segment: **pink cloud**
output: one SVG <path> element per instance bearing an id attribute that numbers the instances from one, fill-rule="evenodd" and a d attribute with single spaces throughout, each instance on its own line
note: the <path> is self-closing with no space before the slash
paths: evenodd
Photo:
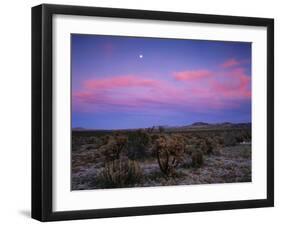
<path id="1" fill-rule="evenodd" d="M 212 72 L 207 70 L 203 70 L 205 69 L 201 70 L 188 70 L 179 72 L 175 72 L 174 75 L 175 79 L 179 81 L 186 80 L 194 80 L 199 79 L 206 78 L 212 75 Z"/>
<path id="2" fill-rule="evenodd" d="M 244 69 L 242 68 L 236 68 L 231 71 L 224 74 L 224 80 L 221 81 L 217 80 L 212 81 L 212 85 L 214 90 L 224 97 L 230 99 L 249 99 L 251 96 L 251 81 L 250 77 L 246 75 Z"/>
<path id="3" fill-rule="evenodd" d="M 154 78 L 136 75 L 130 75 L 110 76 L 106 78 L 88 80 L 83 83 L 81 89 L 73 92 L 73 108 L 78 111 L 116 111 L 155 112 L 159 109 L 163 110 L 179 109 L 183 112 L 192 109 L 192 111 L 201 111 L 213 109 L 231 109 L 239 107 L 242 101 L 250 100 L 251 96 L 251 78 L 245 72 L 244 68 L 235 68 L 216 72 L 205 70 L 176 72 L 171 75 L 174 80 Z"/>
<path id="4" fill-rule="evenodd" d="M 144 87 L 157 85 L 158 82 L 156 80 L 148 79 L 143 79 L 136 76 L 130 75 L 124 75 L 122 76 L 111 77 L 102 79 L 86 80 L 84 83 L 85 88 L 92 89 L 110 89 L 128 87 Z"/>
<path id="5" fill-rule="evenodd" d="M 237 60 L 233 58 L 226 60 L 225 62 L 221 64 L 222 69 L 223 68 L 227 68 L 234 67 L 240 65 L 240 62 Z"/>
<path id="6" fill-rule="evenodd" d="M 175 86 L 167 82 L 161 80 L 142 78 L 135 76 L 129 75 L 131 76 L 119 76 L 109 77 L 105 79 L 98 79 L 85 81 L 83 84 L 83 91 L 79 91 L 73 92 L 73 103 L 79 103 L 83 105 L 99 105 L 115 107 L 126 109 L 126 108 L 135 109 L 142 107 L 147 108 L 155 106 L 160 107 L 166 104 L 173 105 L 180 100 L 184 93 Z M 78 104 L 75 104 L 76 107 Z"/>
<path id="7" fill-rule="evenodd" d="M 236 103 L 231 106 L 237 107 L 237 101 L 243 101 L 250 100 L 251 96 L 251 78 L 247 75 L 242 67 L 231 69 L 226 71 L 210 72 L 208 76 L 204 76 L 200 79 L 190 81 L 188 80 L 180 80 L 189 88 L 186 93 L 193 96 L 191 97 L 200 103 L 207 102 L 213 103 L 216 108 L 226 108 L 232 104 L 229 103 Z"/>

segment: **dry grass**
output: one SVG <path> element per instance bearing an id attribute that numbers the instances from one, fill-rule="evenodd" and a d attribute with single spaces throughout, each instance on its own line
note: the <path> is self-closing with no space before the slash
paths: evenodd
<path id="1" fill-rule="evenodd" d="M 206 153 L 202 156 L 196 156 L 202 150 L 196 151 L 200 146 L 193 146 L 196 148 L 183 154 L 181 163 L 176 166 L 172 176 L 166 176 L 160 168 L 156 156 L 150 155 L 144 158 L 129 160 L 125 150 L 121 151 L 120 159 L 112 160 L 120 164 L 109 162 L 102 150 L 106 142 L 102 142 L 98 139 L 92 137 L 91 139 L 87 138 L 79 139 L 80 144 L 75 144 L 75 149 L 72 153 L 72 190 L 94 189 L 124 187 L 138 187 L 159 186 L 180 185 L 203 184 L 231 183 L 240 182 L 251 182 L 251 171 L 252 167 L 251 158 L 251 144 L 237 144 L 234 146 L 227 146 L 214 149 L 212 153 Z M 198 139 L 186 139 L 190 143 L 198 142 Z M 152 148 L 146 144 L 148 149 L 147 153 L 151 153 Z M 93 141 L 98 142 L 98 144 L 92 144 Z M 147 150 L 141 149 L 142 152 Z M 125 163 L 123 159 L 127 159 Z M 193 161 L 197 161 L 195 165 Z M 200 160 L 203 156 L 203 161 Z"/>
<path id="2" fill-rule="evenodd" d="M 139 162 L 140 168 L 142 172 L 142 179 L 140 184 L 139 180 L 134 186 L 155 186 L 178 185 L 203 184 L 223 183 L 246 182 L 251 182 L 251 145 L 240 145 L 238 146 L 222 148 L 220 156 L 211 155 L 209 156 L 205 156 L 204 164 L 200 167 L 195 168 L 191 166 L 190 158 L 185 161 L 190 163 L 183 164 L 178 167 L 177 174 L 170 178 L 165 177 L 158 167 L 156 160 L 145 160 Z M 91 161 L 90 153 L 82 154 L 78 158 L 76 154 L 77 161 L 74 160 L 76 166 L 73 168 L 72 181 L 72 190 L 87 189 L 92 189 L 109 187 L 111 186 L 102 186 L 98 178 L 103 168 L 94 165 L 90 163 Z M 87 159 L 87 154 L 90 157 Z M 114 185 L 113 187 L 119 187 Z M 126 187 L 133 186 L 131 185 Z"/>

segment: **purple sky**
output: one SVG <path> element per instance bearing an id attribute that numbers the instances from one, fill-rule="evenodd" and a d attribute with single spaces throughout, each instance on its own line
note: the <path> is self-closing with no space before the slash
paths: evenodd
<path id="1" fill-rule="evenodd" d="M 95 129 L 117 129 L 150 127 L 154 125 L 162 125 L 177 126 L 190 124 L 197 121 L 213 123 L 220 122 L 251 122 L 251 43 L 192 40 L 126 37 L 116 36 L 90 35 L 71 34 L 72 67 L 72 128 L 79 127 Z"/>

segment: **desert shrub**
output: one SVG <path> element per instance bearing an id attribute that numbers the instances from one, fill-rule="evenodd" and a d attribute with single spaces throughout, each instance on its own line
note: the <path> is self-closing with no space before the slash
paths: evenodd
<path id="1" fill-rule="evenodd" d="M 240 145 L 239 148 L 240 149 L 236 152 L 238 152 L 240 157 L 248 159 L 251 159 L 252 154 L 251 149 L 251 145 Z"/>
<path id="2" fill-rule="evenodd" d="M 244 140 L 244 138 L 242 134 L 238 134 L 235 138 L 237 143 L 242 143 Z"/>
<path id="3" fill-rule="evenodd" d="M 221 143 L 222 139 L 219 137 L 214 137 L 213 140 L 214 144 L 212 152 L 212 154 L 217 155 L 221 155 L 222 153 L 222 149 L 224 145 L 222 141 Z"/>
<path id="4" fill-rule="evenodd" d="M 107 144 L 111 137 L 112 136 L 106 135 L 101 137 L 100 136 L 100 141 L 99 144 L 100 142 L 100 147 Z"/>
<path id="5" fill-rule="evenodd" d="M 208 140 L 202 139 L 204 140 L 201 140 L 200 147 L 199 151 L 200 149 L 204 154 L 208 154 L 206 153 L 211 152 L 212 148 L 207 141 Z"/>
<path id="6" fill-rule="evenodd" d="M 116 159 L 116 160 L 108 162 L 106 164 L 102 171 L 100 173 L 98 177 L 97 183 L 102 187 L 105 188 L 118 188 L 128 186 L 132 186 L 135 184 L 140 182 L 142 178 L 142 175 L 141 170 L 139 165 L 136 161 L 127 159 Z"/>
<path id="7" fill-rule="evenodd" d="M 156 182 L 161 183 L 164 179 L 165 181 L 165 177 L 164 177 L 162 172 L 157 170 L 155 171 L 153 171 L 146 175 L 145 176 L 145 181 L 153 181 L 154 183 Z"/>
<path id="8" fill-rule="evenodd" d="M 207 138 L 206 138 L 205 142 L 206 146 L 206 150 L 205 154 L 212 154 L 214 149 L 215 149 L 216 144 L 215 143 L 213 139 L 209 137 Z"/>
<path id="9" fill-rule="evenodd" d="M 186 139 L 186 144 L 190 145 L 194 145 L 198 143 L 198 141 L 196 137 L 194 136 L 192 137 L 190 137 L 187 141 Z"/>
<path id="10" fill-rule="evenodd" d="M 218 135 L 219 136 L 216 136 L 214 137 L 215 141 L 216 142 L 218 146 L 223 146 L 224 145 L 224 141 L 223 137 Z"/>
<path id="11" fill-rule="evenodd" d="M 139 131 L 130 132 L 128 135 L 128 157 L 131 159 L 142 159 L 147 157 L 151 155 L 149 152 L 148 148 L 150 144 L 150 137 L 148 133 L 142 130 L 137 130 Z"/>
<path id="12" fill-rule="evenodd" d="M 245 130 L 237 132 L 236 137 L 236 139 L 237 143 L 241 143 L 245 141 L 247 142 L 251 141 L 251 130 Z"/>
<path id="13" fill-rule="evenodd" d="M 150 133 L 154 132 L 155 130 L 155 126 L 153 126 L 151 127 L 146 129 L 147 132 Z"/>
<path id="14" fill-rule="evenodd" d="M 121 150 L 124 148 L 128 141 L 128 140 L 127 136 L 118 134 L 119 135 L 115 135 L 115 140 L 117 148 L 117 149 L 119 152 L 120 155 Z"/>
<path id="15" fill-rule="evenodd" d="M 200 139 L 196 145 L 196 149 L 201 151 L 205 154 L 207 154 L 207 152 L 208 152 L 210 148 L 207 143 L 205 139 Z"/>
<path id="16" fill-rule="evenodd" d="M 159 126 L 158 128 L 160 133 L 164 133 L 165 129 L 163 126 Z"/>
<path id="17" fill-rule="evenodd" d="M 165 136 L 163 135 L 157 139 L 155 144 L 156 146 L 155 150 L 156 152 L 157 159 L 161 172 L 165 175 L 169 177 L 169 176 L 173 176 L 175 173 L 175 169 L 182 160 L 185 146 L 184 143 L 179 136 Z"/>
<path id="18" fill-rule="evenodd" d="M 153 134 L 149 137 L 151 138 L 151 142 L 154 143 L 155 143 L 155 142 L 160 136 L 160 134 Z"/>
<path id="19" fill-rule="evenodd" d="M 214 138 L 209 137 L 208 138 L 207 137 L 205 141 L 206 145 L 206 148 L 204 154 L 209 154 L 207 155 L 213 154 L 219 149 L 222 147 L 221 142 L 221 140 L 217 137 L 212 137 Z"/>
<path id="20" fill-rule="evenodd" d="M 195 145 L 187 144 L 184 146 L 184 150 L 185 154 L 190 155 L 192 154 L 192 151 L 195 147 Z"/>
<path id="21" fill-rule="evenodd" d="M 229 132 L 226 132 L 224 135 L 224 145 L 227 146 L 235 146 L 237 143 L 236 139 L 233 133 Z"/>
<path id="22" fill-rule="evenodd" d="M 245 141 L 250 142 L 251 140 L 251 130 L 250 129 L 245 131 L 244 132 L 243 136 L 244 140 Z"/>
<path id="23" fill-rule="evenodd" d="M 120 157 L 121 152 L 125 146 L 127 142 L 127 137 L 123 135 L 114 135 L 116 136 L 112 136 L 104 138 L 104 142 L 105 144 L 101 146 L 98 150 L 99 153 L 104 156 L 105 160 L 105 162 L 112 161 L 116 159 L 119 159 Z"/>
<path id="24" fill-rule="evenodd" d="M 198 150 L 197 151 L 193 151 L 192 154 L 192 166 L 194 167 L 198 167 L 202 166 L 203 162 L 204 162 L 203 153 L 202 151 Z"/>

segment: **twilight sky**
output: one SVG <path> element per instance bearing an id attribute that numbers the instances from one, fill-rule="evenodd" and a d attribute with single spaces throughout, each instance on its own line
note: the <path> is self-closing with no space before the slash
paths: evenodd
<path id="1" fill-rule="evenodd" d="M 72 34 L 71 39 L 72 74 L 72 128 L 81 127 L 90 129 L 112 129 L 141 128 L 161 125 L 178 126 L 190 124 L 199 121 L 212 123 L 221 122 L 251 122 L 251 43 L 192 40 L 124 37 L 118 36 L 88 35 Z"/>

